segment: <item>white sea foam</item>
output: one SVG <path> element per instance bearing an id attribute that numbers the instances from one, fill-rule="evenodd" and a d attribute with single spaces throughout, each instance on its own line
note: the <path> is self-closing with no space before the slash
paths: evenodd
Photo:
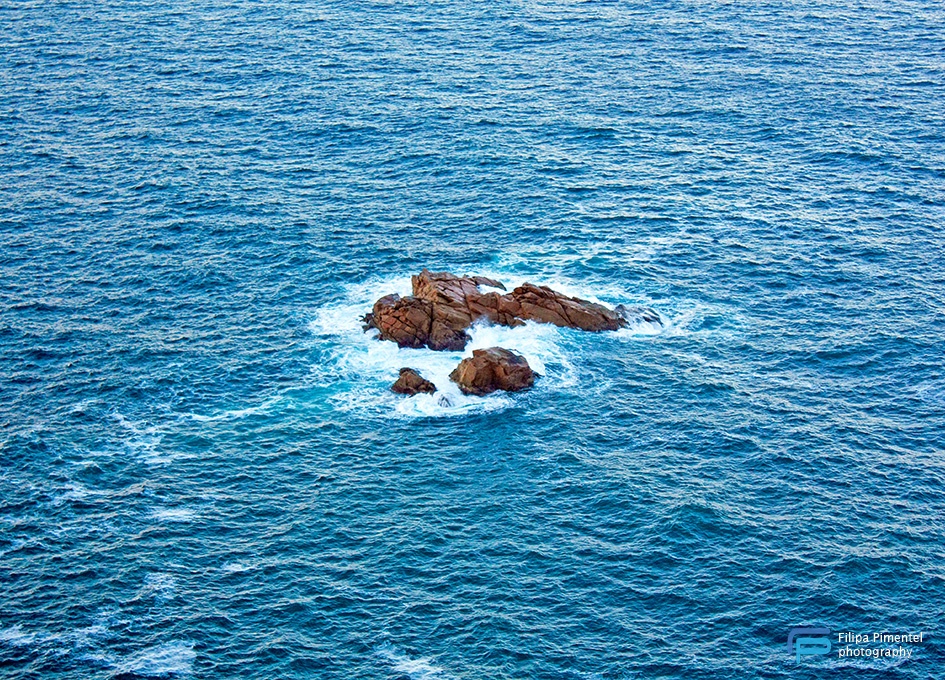
<path id="1" fill-rule="evenodd" d="M 115 656 L 110 652 L 98 650 L 90 650 L 85 652 L 77 653 L 76 658 L 80 660 L 80 661 L 91 662 L 97 665 L 111 667 L 115 666 Z"/>
<path id="2" fill-rule="evenodd" d="M 927 383 L 919 385 L 914 388 L 914 393 L 921 399 L 926 402 L 940 405 L 945 403 L 945 386 L 935 383 Z"/>
<path id="3" fill-rule="evenodd" d="M 645 339 L 649 336 L 676 337 L 710 333 L 731 332 L 731 330 L 711 329 L 701 329 L 706 317 L 724 318 L 727 324 L 743 327 L 749 324 L 737 310 L 718 305 L 709 305 L 698 303 L 691 303 L 680 309 L 676 309 L 673 315 L 660 314 L 663 326 L 649 323 L 641 318 L 630 318 L 630 325 L 615 332 L 614 336 L 622 340 L 638 340 Z"/>
<path id="4" fill-rule="evenodd" d="M 84 415 L 92 405 L 99 403 L 100 400 L 92 398 L 94 399 L 87 399 L 77 403 L 73 404 L 69 414 L 76 415 Z"/>
<path id="5" fill-rule="evenodd" d="M 99 622 L 86 627 L 73 630 L 67 637 L 72 640 L 76 646 L 85 647 L 91 646 L 100 639 L 109 633 L 109 627 L 105 622 Z"/>
<path id="6" fill-rule="evenodd" d="M 44 631 L 34 632 L 25 632 L 19 624 L 0 630 L 0 647 L 3 643 L 16 647 L 39 647 L 57 656 L 73 654 L 82 659 L 88 659 L 109 665 L 113 663 L 108 653 L 98 649 L 102 642 L 110 633 L 108 612 L 101 612 L 95 622 L 90 625 L 61 632 L 52 633 Z"/>
<path id="7" fill-rule="evenodd" d="M 127 658 L 118 665 L 118 670 L 123 673 L 134 673 L 150 677 L 157 677 L 173 675 L 178 676 L 187 675 L 191 673 L 196 654 L 192 644 L 180 641 L 176 641 L 143 650 Z"/>
<path id="8" fill-rule="evenodd" d="M 155 597 L 160 602 L 166 602 L 172 599 L 176 596 L 177 588 L 177 582 L 175 578 L 169 574 L 159 573 L 153 573 L 147 575 L 144 582 L 144 589 L 146 593 Z"/>
<path id="9" fill-rule="evenodd" d="M 28 545 L 26 540 L 21 539 L 15 539 L 10 542 L 10 548 L 6 550 L 0 550 L 0 558 L 10 553 L 14 553 L 22 549 Z"/>
<path id="10" fill-rule="evenodd" d="M 150 515 L 151 518 L 169 522 L 185 522 L 193 520 L 197 515 L 193 510 L 186 508 L 155 508 Z"/>
<path id="11" fill-rule="evenodd" d="M 147 489 L 144 483 L 134 484 L 119 490 L 105 489 L 91 489 L 79 483 L 73 483 L 66 485 L 64 492 L 53 499 L 51 504 L 54 506 L 59 506 L 67 502 L 78 501 L 92 502 L 96 499 L 118 498 L 126 496 L 142 494 Z"/>
<path id="12" fill-rule="evenodd" d="M 672 336 L 685 334 L 685 327 L 678 325 L 679 321 L 685 323 L 686 320 L 682 318 L 672 319 L 661 316 L 662 324 L 646 320 L 641 317 L 629 316 L 628 321 L 629 325 L 614 332 L 613 336 L 621 340 L 637 340 L 642 337 L 653 336 Z"/>
<path id="13" fill-rule="evenodd" d="M 379 297 L 392 293 L 409 296 L 411 289 L 410 276 L 382 280 L 378 279 L 344 288 L 342 298 L 317 310 L 309 327 L 323 351 L 323 360 L 313 368 L 312 381 L 316 386 L 330 388 L 334 393 L 328 400 L 341 411 L 373 411 L 379 414 L 413 417 L 445 417 L 501 410 L 513 406 L 521 396 L 502 393 L 481 397 L 463 395 L 448 376 L 461 359 L 470 356 L 475 349 L 499 346 L 521 353 L 540 377 L 535 390 L 563 390 L 579 383 L 577 331 L 533 322 L 514 328 L 477 323 L 469 330 L 471 340 L 463 352 L 437 352 L 427 349 L 400 348 L 394 343 L 376 341 L 376 331 L 363 332 L 361 318 Z M 542 280 L 492 271 L 475 272 L 501 281 L 511 289 L 527 281 L 549 285 L 566 294 L 609 305 L 631 300 L 629 295 L 610 295 L 613 299 L 601 300 L 590 291 L 561 280 Z M 402 367 L 412 367 L 437 386 L 435 394 L 419 394 L 408 398 L 392 394 L 389 389 Z M 622 340 L 661 333 L 662 326 L 642 321 L 616 333 Z"/>
<path id="14" fill-rule="evenodd" d="M 120 413 L 114 413 L 111 417 L 120 425 L 131 432 L 132 434 L 143 437 L 148 436 L 153 436 L 157 432 L 157 428 L 153 426 L 141 426 L 128 419 Z"/>
<path id="15" fill-rule="evenodd" d="M 125 447 L 133 454 L 140 457 L 146 463 L 150 465 L 162 465 L 173 461 L 178 456 L 167 452 L 163 452 L 159 449 L 163 438 L 157 427 L 152 425 L 141 425 L 128 419 L 120 413 L 115 413 L 111 416 L 117 423 L 128 431 L 130 435 L 124 442 Z"/>
<path id="16" fill-rule="evenodd" d="M 671 328 L 665 321 L 663 325 L 655 322 L 640 321 L 614 332 L 615 336 L 621 339 L 635 339 L 642 336 L 668 335 Z"/>
<path id="17" fill-rule="evenodd" d="M 397 672 L 405 675 L 412 680 L 444 680 L 448 677 L 443 669 L 432 665 L 431 659 L 421 658 L 412 658 L 388 643 L 378 648 L 377 654 Z"/>
<path id="18" fill-rule="evenodd" d="M 220 569 L 225 573 L 240 573 L 253 570 L 254 567 L 240 563 L 232 562 L 223 565 Z"/>
<path id="19" fill-rule="evenodd" d="M 78 483 L 68 484 L 67 491 L 54 499 L 53 504 L 55 506 L 70 501 L 80 501 L 87 500 L 91 497 L 104 495 L 102 491 L 93 491 Z"/>
<path id="20" fill-rule="evenodd" d="M 39 637 L 33 633 L 24 632 L 19 624 L 14 626 L 0 630 L 0 642 L 4 642 L 12 646 L 19 647 L 23 647 L 33 645 Z"/>
<path id="21" fill-rule="evenodd" d="M 191 413 L 183 414 L 183 417 L 187 417 L 198 422 L 214 422 L 238 419 L 253 415 L 265 414 L 271 410 L 271 408 L 283 400 L 282 396 L 275 396 L 258 405 L 241 409 L 236 409 L 221 411 L 212 415 L 206 415 Z"/>

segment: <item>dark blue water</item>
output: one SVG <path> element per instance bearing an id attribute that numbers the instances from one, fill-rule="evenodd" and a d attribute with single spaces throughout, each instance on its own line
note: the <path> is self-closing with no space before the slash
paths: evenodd
<path id="1" fill-rule="evenodd" d="M 361 678 L 394 679 L 942 678 L 945 656 L 945 13 L 936 2 L 267 2 L 6 2 L 0 6 L 0 673 L 10 678 Z M 440 381 L 461 355 L 400 349 L 362 335 L 356 317 L 423 267 L 547 284 L 610 304 L 646 304 L 668 323 L 597 335 L 553 328 L 475 329 L 476 346 L 499 344 L 522 351 L 545 374 L 529 394 L 460 400 L 451 407 L 387 392 L 400 366 L 415 365 Z M 801 624 L 855 632 L 925 632 L 909 658 L 792 657 L 784 648 L 788 629 Z"/>

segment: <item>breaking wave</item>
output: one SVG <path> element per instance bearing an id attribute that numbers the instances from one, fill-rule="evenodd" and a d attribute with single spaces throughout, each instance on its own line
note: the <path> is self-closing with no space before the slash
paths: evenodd
<path id="1" fill-rule="evenodd" d="M 411 680 L 447 680 L 448 676 L 443 669 L 433 665 L 431 659 L 421 658 L 412 658 L 389 643 L 378 647 L 377 655 L 388 664 L 395 671 L 406 676 Z"/>

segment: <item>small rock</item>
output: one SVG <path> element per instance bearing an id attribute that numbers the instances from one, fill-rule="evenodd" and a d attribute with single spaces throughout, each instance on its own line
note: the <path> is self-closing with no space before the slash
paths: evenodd
<path id="1" fill-rule="evenodd" d="M 396 393 L 409 395 L 411 396 L 420 393 L 432 393 L 436 391 L 435 385 L 431 382 L 423 378 L 415 369 L 405 367 L 400 369 L 400 375 L 397 381 L 391 386 L 391 390 Z"/>

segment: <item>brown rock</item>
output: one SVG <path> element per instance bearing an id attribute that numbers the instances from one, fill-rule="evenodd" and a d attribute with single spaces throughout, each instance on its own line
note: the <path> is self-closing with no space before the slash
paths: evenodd
<path id="1" fill-rule="evenodd" d="M 527 283 L 502 296 L 494 291 L 483 293 L 479 285 L 505 289 L 500 282 L 483 277 L 456 276 L 446 272 L 431 272 L 425 269 L 412 278 L 412 296 L 401 298 L 396 295 L 389 295 L 377 301 L 372 312 L 364 317 L 365 328 L 378 328 L 381 338 L 395 341 L 402 347 L 429 347 L 436 350 L 462 350 L 470 338 L 465 332 L 476 320 L 485 319 L 494 324 L 516 327 L 530 320 L 590 331 L 615 330 L 629 325 L 623 307 L 613 310 L 599 304 L 561 294 L 547 287 Z"/>
<path id="2" fill-rule="evenodd" d="M 485 277 L 479 276 L 469 277 L 478 285 L 484 285 L 490 287 L 498 288 L 504 291 L 506 290 L 506 287 L 500 282 L 496 280 Z"/>
<path id="3" fill-rule="evenodd" d="M 512 291 L 511 296 L 521 307 L 521 311 L 517 314 L 520 318 L 529 319 L 561 326 L 596 332 L 608 330 L 615 330 L 627 326 L 627 321 L 617 312 L 599 304 L 561 294 L 549 288 L 526 283 Z"/>
<path id="4" fill-rule="evenodd" d="M 481 297 L 477 282 L 471 277 L 459 277 L 445 272 L 433 273 L 425 269 L 418 275 L 412 277 L 413 297 L 428 301 L 433 305 L 433 317 L 456 331 L 463 331 L 470 326 L 476 318 L 469 309 L 469 301 Z"/>
<path id="5" fill-rule="evenodd" d="M 498 390 L 511 391 L 520 391 L 530 388 L 534 383 L 535 375 L 529 366 L 525 358 L 504 348 L 495 347 L 474 351 L 472 357 L 463 359 L 450 375 L 450 379 L 457 384 L 463 393 L 481 396 Z"/>
<path id="6" fill-rule="evenodd" d="M 431 331 L 428 339 L 427 344 L 430 349 L 441 351 L 459 351 L 463 350 L 470 337 L 463 331 L 457 331 L 439 319 L 433 319 L 431 326 Z"/>
<path id="7" fill-rule="evenodd" d="M 379 299 L 375 304 L 369 322 L 373 327 L 378 329 L 381 338 L 394 341 L 400 346 L 417 348 L 425 346 L 429 340 L 432 320 L 432 306 L 429 302 L 412 297 L 400 298 L 396 293 Z"/>
<path id="8" fill-rule="evenodd" d="M 436 391 L 435 385 L 431 382 L 425 379 L 414 369 L 405 367 L 400 369 L 400 375 L 398 379 L 391 387 L 392 392 L 413 396 L 418 393 L 432 393 Z"/>

